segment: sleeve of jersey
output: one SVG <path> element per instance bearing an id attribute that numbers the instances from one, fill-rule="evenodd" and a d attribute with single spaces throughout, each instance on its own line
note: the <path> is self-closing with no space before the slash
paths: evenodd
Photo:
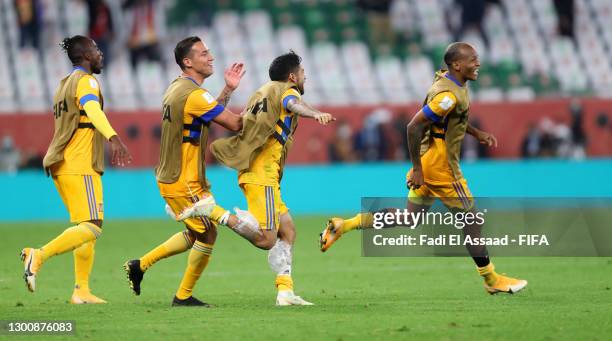
<path id="1" fill-rule="evenodd" d="M 94 77 L 88 75 L 82 77 L 79 81 L 77 85 L 77 89 L 76 93 L 77 101 L 80 107 L 84 107 L 85 104 L 90 101 L 95 101 L 99 103 L 99 99 L 100 93 L 99 85 L 97 81 Z"/>
<path id="2" fill-rule="evenodd" d="M 87 115 L 91 122 L 98 131 L 108 140 L 117 134 L 110 124 L 106 116 L 102 110 L 99 102 L 95 101 L 87 101 L 83 107 Z"/>
<path id="3" fill-rule="evenodd" d="M 440 122 L 447 114 L 453 110 L 456 105 L 456 97 L 450 92 L 443 92 L 438 94 L 428 103 L 422 108 L 422 110 L 428 119 L 433 122 Z"/>
<path id="4" fill-rule="evenodd" d="M 185 109 L 186 113 L 193 115 L 195 119 L 205 123 L 207 123 L 211 121 L 224 111 L 224 106 L 218 103 L 214 97 L 211 94 L 204 90 L 197 90 L 190 94 L 185 105 Z"/>
<path id="5" fill-rule="evenodd" d="M 297 100 L 300 99 L 300 95 L 297 90 L 296 90 L 292 88 L 287 90 L 283 93 L 283 95 L 281 100 L 282 102 L 282 106 L 287 112 L 291 112 L 287 107 L 290 100 L 295 99 Z"/>

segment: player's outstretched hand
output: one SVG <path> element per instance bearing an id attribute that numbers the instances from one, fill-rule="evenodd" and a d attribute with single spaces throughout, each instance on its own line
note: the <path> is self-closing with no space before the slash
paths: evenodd
<path id="1" fill-rule="evenodd" d="M 111 164 L 115 166 L 119 166 L 123 167 L 132 162 L 132 157 L 124 143 L 121 140 L 118 135 L 114 135 L 110 140 L 111 146 L 111 154 L 112 152 Z"/>
<path id="2" fill-rule="evenodd" d="M 498 142 L 494 135 L 483 131 L 482 130 L 479 134 L 478 139 L 481 144 L 485 144 L 489 147 L 496 147 L 498 146 Z"/>
<path id="3" fill-rule="evenodd" d="M 410 189 L 417 189 L 421 187 L 424 183 L 424 178 L 423 174 L 421 170 L 415 169 L 413 167 L 413 169 L 410 173 L 407 179 L 407 187 Z"/>
<path id="4" fill-rule="evenodd" d="M 246 72 L 246 70 L 243 63 L 234 63 L 224 71 L 224 78 L 226 86 L 230 88 L 231 90 L 235 90 L 239 85 L 241 79 Z"/>
<path id="5" fill-rule="evenodd" d="M 314 117 L 318 122 L 319 123 L 323 125 L 327 125 L 329 122 L 334 121 L 337 119 L 330 114 L 328 113 L 318 113 L 320 114 L 316 114 Z"/>

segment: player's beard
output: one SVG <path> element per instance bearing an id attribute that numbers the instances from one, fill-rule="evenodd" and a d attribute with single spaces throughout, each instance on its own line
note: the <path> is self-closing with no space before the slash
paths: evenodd
<path id="1" fill-rule="evenodd" d="M 101 62 L 100 64 L 96 65 L 92 65 L 91 70 L 93 74 L 100 74 L 103 68 L 103 66 Z"/>
<path id="2" fill-rule="evenodd" d="M 94 74 L 100 74 L 101 72 L 104 67 L 104 60 L 102 56 L 101 55 L 99 59 L 95 59 L 94 62 L 91 63 L 91 72 Z"/>

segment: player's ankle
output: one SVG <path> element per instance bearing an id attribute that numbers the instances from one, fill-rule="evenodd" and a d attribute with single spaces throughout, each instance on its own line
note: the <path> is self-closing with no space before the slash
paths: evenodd
<path id="1" fill-rule="evenodd" d="M 78 284 L 76 284 L 74 288 L 74 293 L 84 294 L 85 293 L 90 293 L 90 289 L 88 285 Z"/>

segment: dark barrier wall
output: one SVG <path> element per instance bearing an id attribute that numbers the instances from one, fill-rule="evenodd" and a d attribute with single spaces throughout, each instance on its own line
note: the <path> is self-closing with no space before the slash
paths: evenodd
<path id="1" fill-rule="evenodd" d="M 472 105 L 470 119 L 478 119 L 483 129 L 493 132 L 497 137 L 500 143 L 498 148 L 491 150 L 491 156 L 499 158 L 520 158 L 521 143 L 530 125 L 536 125 L 544 118 L 549 118 L 554 122 L 571 123 L 571 115 L 569 109 L 570 99 L 556 99 L 521 103 L 476 103 Z M 110 121 L 129 146 L 134 156 L 134 167 L 152 166 L 157 162 L 159 142 L 158 141 L 160 113 L 150 112 L 109 112 Z M 11 135 L 20 150 L 44 154 L 53 133 L 52 113 L 15 113 L 13 114 L 0 114 L 0 136 Z M 612 100 L 586 99 L 581 101 L 584 109 L 583 124 L 588 141 L 587 155 L 593 157 L 608 156 L 612 155 L 612 124 L 609 112 L 612 111 Z M 321 127 L 310 120 L 301 118 L 294 146 L 288 162 L 299 163 L 328 162 L 328 144 L 335 134 L 338 121 L 329 127 Z M 365 117 L 378 107 L 362 107 L 324 107 L 320 109 L 333 113 L 341 121 L 347 122 L 355 132 L 361 129 Z M 403 116 L 408 120 L 420 106 L 413 104 L 405 106 L 388 106 L 395 118 Z M 217 129 L 214 136 L 219 136 L 221 129 Z M 396 137 L 393 143 L 402 143 Z M 235 108 L 237 113 L 241 108 Z"/>

